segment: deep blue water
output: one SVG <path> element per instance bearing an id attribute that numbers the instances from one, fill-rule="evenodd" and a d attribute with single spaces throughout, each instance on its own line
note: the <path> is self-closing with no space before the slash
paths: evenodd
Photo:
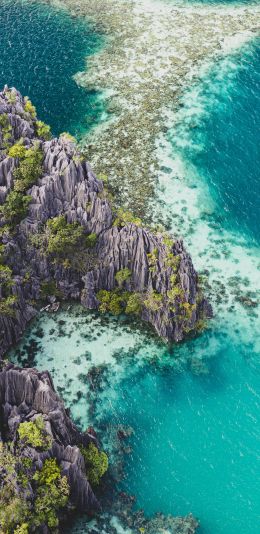
<path id="1" fill-rule="evenodd" d="M 238 53 L 226 64 L 217 63 L 214 68 L 210 70 L 210 75 L 204 78 L 198 86 L 196 97 L 197 102 L 189 102 L 190 114 L 186 114 L 185 136 L 187 141 L 186 146 L 180 149 L 183 158 L 195 167 L 198 174 L 203 175 L 210 189 L 211 196 L 215 200 L 217 208 L 230 228 L 247 234 L 250 240 L 254 239 L 259 245 L 260 241 L 260 175 L 259 171 L 260 157 L 260 146 L 258 142 L 260 127 L 260 43 L 258 39 L 253 46 L 247 47 L 243 53 Z M 184 125 L 182 124 L 179 132 L 174 132 L 175 141 L 179 135 L 182 139 Z M 202 110 L 194 111 L 193 106 L 201 103 Z"/>
<path id="2" fill-rule="evenodd" d="M 54 135 L 68 130 L 73 135 L 82 133 L 99 121 L 103 110 L 103 106 L 98 94 L 94 91 L 87 91 L 77 85 L 72 76 L 79 71 L 85 69 L 85 58 L 102 45 L 103 40 L 100 35 L 94 33 L 90 26 L 79 19 L 73 18 L 67 13 L 34 1 L 20 0 L 0 0 L 0 88 L 5 84 L 16 87 L 24 95 L 28 95 L 36 107 L 39 117 L 51 126 Z"/>

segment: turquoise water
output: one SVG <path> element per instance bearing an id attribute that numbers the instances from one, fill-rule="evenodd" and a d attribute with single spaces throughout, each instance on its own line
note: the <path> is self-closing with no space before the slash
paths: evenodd
<path id="1" fill-rule="evenodd" d="M 198 268 L 208 270 L 215 315 L 209 330 L 198 339 L 184 343 L 170 351 L 123 318 L 119 322 L 75 309 L 63 310 L 56 315 L 43 315 L 35 322 L 11 357 L 20 363 L 50 369 L 54 382 L 82 429 L 92 422 L 104 432 L 123 423 L 132 427 L 135 434 L 128 440 L 133 452 L 125 457 L 125 480 L 118 486 L 136 496 L 136 507 L 141 507 L 149 515 L 159 510 L 164 513 L 181 514 L 191 512 L 201 520 L 200 534 L 255 534 L 259 532 L 260 492 L 257 462 L 259 431 L 259 302 L 259 234 L 259 159 L 256 140 L 259 135 L 259 87 L 260 67 L 259 44 L 255 43 L 244 50 L 218 62 L 216 67 L 208 66 L 199 74 L 197 82 L 184 93 L 181 110 L 176 114 L 175 123 L 161 147 L 162 157 L 166 145 L 172 170 L 161 177 L 158 191 L 159 209 L 163 211 L 171 227 L 180 229 Z M 95 384 L 88 373 L 93 365 L 98 366 L 100 379 Z M 92 403 L 94 397 L 99 403 Z"/>
<path id="2" fill-rule="evenodd" d="M 227 339 L 219 336 L 217 348 L 211 350 L 211 360 L 208 374 L 197 375 L 189 372 L 178 374 L 170 365 L 152 370 L 149 365 L 130 379 L 126 378 L 119 384 L 117 402 L 110 402 L 107 411 L 117 415 L 112 418 L 108 416 L 107 422 L 121 422 L 134 428 L 134 437 L 129 440 L 133 451 L 126 463 L 127 478 L 122 487 L 137 498 L 137 507 L 142 507 L 149 516 L 159 510 L 167 513 L 183 515 L 192 511 L 201 521 L 200 533 L 241 534 L 245 532 L 252 534 L 259 532 L 259 517 L 260 511 L 257 443 L 259 439 L 259 371 L 242 348 L 232 346 Z M 193 352 L 195 358 L 197 353 L 204 351 L 209 341 L 206 336 L 200 340 L 187 345 L 185 349 Z"/>
<path id="3" fill-rule="evenodd" d="M 90 26 L 79 19 L 73 18 L 67 13 L 38 2 L 24 0 L 0 0 L 0 88 L 5 84 L 14 86 L 24 94 L 29 96 L 35 105 L 38 113 L 42 120 L 51 125 L 52 131 L 56 134 L 67 131 L 74 135 L 79 135 L 100 121 L 103 111 L 103 102 L 98 93 L 94 91 L 88 91 L 78 86 L 72 77 L 79 71 L 85 69 L 85 57 L 90 55 L 102 45 L 103 40 L 100 35 L 94 33 Z"/>
<path id="4" fill-rule="evenodd" d="M 217 4 L 224 5 L 238 5 L 249 4 L 251 5 L 256 4 L 256 6 L 259 2 L 259 0 L 168 0 L 174 3 L 178 3 L 192 5 L 196 4 L 213 5 L 219 5 Z"/>
<path id="5" fill-rule="evenodd" d="M 260 127 L 260 41 L 256 40 L 254 46 L 247 47 L 244 53 L 235 55 L 232 62 L 217 62 L 210 72 L 197 87 L 197 109 L 191 108 L 194 104 L 191 99 L 188 105 L 190 112 L 174 133 L 173 145 L 177 144 L 182 158 L 195 168 L 197 173 L 204 178 L 210 189 L 210 193 L 222 216 L 222 220 L 230 228 L 248 236 L 249 241 L 260 243 L 260 204 L 259 200 L 260 194 L 259 166 L 260 158 L 260 146 L 256 141 L 259 135 Z M 181 145 L 185 137 L 185 144 Z"/>

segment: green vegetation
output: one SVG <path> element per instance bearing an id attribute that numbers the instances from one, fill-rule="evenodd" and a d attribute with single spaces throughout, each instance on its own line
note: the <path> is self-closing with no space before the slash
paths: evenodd
<path id="1" fill-rule="evenodd" d="M 6 534 L 12 533 L 16 527 L 25 523 L 28 510 L 28 506 L 25 499 L 19 493 L 16 486 L 17 480 L 17 459 L 7 446 L 0 442 L 0 470 L 1 474 L 0 497 L 0 531 Z"/>
<path id="2" fill-rule="evenodd" d="M 171 286 L 175 286 L 177 282 L 177 276 L 176 274 L 172 274 L 170 277 L 170 280 Z"/>
<path id="3" fill-rule="evenodd" d="M 59 526 L 59 521 L 57 513 L 60 509 L 65 507 L 68 501 L 69 495 L 69 486 L 67 478 L 65 476 L 61 477 L 61 470 L 55 459 L 47 459 L 44 463 L 41 471 L 36 471 L 36 472 L 33 478 L 36 483 L 36 498 L 34 502 L 34 511 L 32 520 L 32 524 L 34 528 L 40 527 L 44 523 L 46 523 L 50 529 L 55 529 Z"/>
<path id="4" fill-rule="evenodd" d="M 5 95 L 7 99 L 9 104 L 15 104 L 16 102 L 16 92 L 12 90 L 10 90 L 5 92 Z"/>
<path id="5" fill-rule="evenodd" d="M 12 128 L 9 121 L 8 115 L 5 112 L 4 114 L 0 114 L 0 125 L 2 136 L 2 138 L 1 149 L 5 149 L 4 150 L 8 148 L 10 144 L 12 136 Z"/>
<path id="6" fill-rule="evenodd" d="M 0 301 L 0 314 L 5 315 L 9 317 L 15 317 L 15 305 L 17 301 L 17 297 L 12 294 L 13 279 L 12 278 L 12 272 L 11 268 L 4 264 L 3 259 L 4 261 L 3 255 L 2 257 L 4 246 L 0 244 L 0 249 L 2 250 L 0 268 L 0 285 L 1 291 L 0 296 L 1 294 Z"/>
<path id="7" fill-rule="evenodd" d="M 51 131 L 50 126 L 44 123 L 43 121 L 37 120 L 36 123 L 36 132 L 37 136 L 47 141 L 51 139 Z"/>
<path id="8" fill-rule="evenodd" d="M 18 300 L 16 296 L 12 295 L 9 296 L 4 298 L 1 298 L 0 301 L 0 313 L 1 315 L 5 315 L 10 317 L 14 317 L 15 315 L 15 311 L 14 307 Z"/>
<path id="9" fill-rule="evenodd" d="M 128 298 L 127 303 L 125 310 L 126 315 L 127 314 L 131 314 L 140 315 L 142 308 L 142 295 L 139 293 L 130 293 Z"/>
<path id="10" fill-rule="evenodd" d="M 20 140 L 11 147 L 10 148 L 8 152 L 8 156 L 14 158 L 19 158 L 23 159 L 25 157 L 26 151 L 26 147 L 22 144 L 22 140 Z"/>
<path id="11" fill-rule="evenodd" d="M 197 333 L 201 333 L 202 332 L 206 329 L 208 325 L 206 319 L 200 318 L 202 319 L 198 319 L 195 325 L 195 329 Z"/>
<path id="12" fill-rule="evenodd" d="M 30 240 L 32 245 L 38 249 L 44 254 L 51 255 L 53 264 L 59 264 L 65 269 L 72 269 L 84 273 L 89 268 L 94 267 L 95 263 L 95 254 L 90 250 L 94 248 L 97 240 L 97 235 L 93 233 L 86 235 L 84 227 L 76 222 L 68 223 L 65 215 L 60 215 L 48 220 L 42 232 L 31 236 Z M 43 295 L 49 294 L 53 294 L 58 296 L 57 291 L 52 282 L 52 287 L 48 286 L 51 282 L 47 282 L 46 288 L 44 282 L 41 289 Z"/>
<path id="13" fill-rule="evenodd" d="M 151 272 L 155 272 L 156 270 L 157 263 L 158 259 L 158 250 L 159 249 L 155 248 L 150 252 L 152 253 L 147 253 L 147 258 L 149 267 L 149 271 Z"/>
<path id="14" fill-rule="evenodd" d="M 5 250 L 5 245 L 0 243 L 0 263 L 2 264 L 4 260 Z"/>
<path id="15" fill-rule="evenodd" d="M 95 486 L 99 485 L 102 477 L 108 469 L 108 458 L 105 452 L 99 450 L 93 443 L 89 443 L 88 447 L 81 447 L 81 452 L 83 456 L 85 463 L 87 477 L 91 485 Z"/>
<path id="16" fill-rule="evenodd" d="M 181 259 L 179 255 L 175 255 L 171 252 L 169 253 L 168 253 L 164 263 L 165 263 L 165 267 L 170 267 L 176 274 L 179 268 Z"/>
<path id="17" fill-rule="evenodd" d="M 72 158 L 72 160 L 73 160 L 75 164 L 79 164 L 83 162 L 84 160 L 84 159 L 83 155 L 75 154 L 74 154 Z"/>
<path id="18" fill-rule="evenodd" d="M 42 164 L 43 158 L 43 154 L 38 141 L 33 146 L 20 153 L 24 154 L 20 156 L 12 156 L 15 157 L 20 157 L 20 163 L 19 167 L 15 170 L 13 174 L 15 181 L 14 187 L 15 191 L 21 192 L 23 193 L 31 187 L 39 179 L 43 172 Z M 16 144 L 9 150 L 9 154 L 13 152 L 16 146 L 16 150 L 20 151 L 25 148 L 18 144 Z"/>
<path id="19" fill-rule="evenodd" d="M 97 239 L 97 235 L 94 233 L 92 233 L 87 236 L 86 235 L 85 243 L 88 248 L 94 248 L 95 244 L 96 246 Z"/>
<path id="20" fill-rule="evenodd" d="M 118 315 L 122 313 L 131 314 L 135 314 L 137 315 L 141 313 L 143 299 L 141 293 L 133 293 L 126 291 L 122 291 L 122 288 L 117 288 L 111 291 L 105 290 L 100 290 L 97 294 L 97 298 L 100 302 L 99 307 L 99 311 L 103 313 L 111 313 L 114 315 Z"/>
<path id="21" fill-rule="evenodd" d="M 129 280 L 129 277 L 130 279 L 132 273 L 130 272 L 132 271 L 127 268 L 123 268 L 116 273 L 115 278 L 120 288 L 122 288 L 124 284 L 125 281 Z"/>
<path id="22" fill-rule="evenodd" d="M 165 234 L 163 238 L 163 242 L 166 247 L 169 253 L 172 249 L 172 248 L 174 245 L 175 244 L 171 237 L 167 234 Z"/>
<path id="23" fill-rule="evenodd" d="M 31 118 L 34 119 L 36 118 L 36 109 L 33 105 L 31 101 L 28 97 L 25 97 L 24 100 L 25 103 L 24 108 L 25 112 L 30 114 Z"/>
<path id="24" fill-rule="evenodd" d="M 188 302 L 183 302 L 182 307 L 182 308 L 184 311 L 185 317 L 187 321 L 191 320 L 192 316 L 194 310 L 196 310 L 196 304 L 192 304 Z"/>
<path id="25" fill-rule="evenodd" d="M 117 289 L 113 290 L 114 291 L 101 290 L 97 293 L 97 297 L 100 302 L 99 309 L 102 313 L 110 312 L 114 315 L 119 315 L 125 310 L 129 296 L 128 292 L 121 293 L 121 291 Z"/>
<path id="26" fill-rule="evenodd" d="M 99 173 L 97 176 L 97 178 L 103 182 L 103 184 L 108 184 L 108 175 L 107 175 L 103 173 Z"/>
<path id="27" fill-rule="evenodd" d="M 76 144 L 77 142 L 76 138 L 72 136 L 72 135 L 67 132 L 64 132 L 60 134 L 60 138 L 61 138 L 72 143 Z"/>
<path id="28" fill-rule="evenodd" d="M 11 268 L 6 265 L 2 264 L 0 264 L 0 283 L 3 284 L 7 285 L 12 284 L 12 272 Z"/>
<path id="29" fill-rule="evenodd" d="M 32 197 L 28 195 L 23 195 L 22 193 L 15 191 L 11 191 L 6 200 L 4 204 L 0 206 L 0 213 L 9 224 L 13 226 L 18 224 L 26 217 L 27 211 L 28 206 L 31 201 Z"/>
<path id="30" fill-rule="evenodd" d="M 10 233 L 11 228 L 10 227 L 8 224 L 3 224 L 0 228 L 0 239 L 1 241 L 4 236 L 8 236 Z M 1 242 L 1 248 L 3 244 Z M 2 257 L 2 253 L 1 251 L 1 255 Z"/>
<path id="31" fill-rule="evenodd" d="M 40 416 L 33 421 L 20 423 L 18 430 L 19 439 L 24 445 L 28 445 L 43 450 L 47 450 L 51 447 L 52 441 L 51 437 L 47 434 L 43 418 Z"/>
<path id="32" fill-rule="evenodd" d="M 7 197 L 4 204 L 0 208 L 0 213 L 9 225 L 13 227 L 20 223 L 26 216 L 29 203 L 31 202 L 31 196 L 26 195 L 26 191 L 36 182 L 42 173 L 42 163 L 43 155 L 38 143 L 27 149 L 23 144 L 23 140 L 22 139 L 8 149 L 8 156 L 19 159 L 19 166 L 13 171 L 14 183 L 14 190 L 11 191 Z"/>
<path id="33" fill-rule="evenodd" d="M 33 506 L 34 509 L 31 524 L 36 531 L 45 522 L 51 530 L 57 528 L 59 524 L 59 520 L 57 514 L 60 509 L 65 507 L 68 501 L 69 495 L 69 486 L 67 478 L 65 476 L 61 476 L 61 470 L 56 460 L 51 458 L 52 459 L 46 459 L 41 470 L 37 470 L 32 479 L 36 482 L 36 497 Z"/>
<path id="34" fill-rule="evenodd" d="M 150 311 L 155 312 L 159 311 L 162 308 L 163 304 L 163 296 L 159 293 L 155 292 L 157 291 L 152 290 L 146 295 L 146 299 L 144 300 L 144 304 L 146 308 Z"/>
<path id="35" fill-rule="evenodd" d="M 168 299 L 172 302 L 174 302 L 178 296 L 181 299 L 183 299 L 185 295 L 183 289 L 178 285 L 174 285 L 169 291 L 168 289 L 167 295 Z"/>
<path id="36" fill-rule="evenodd" d="M 53 296 L 60 297 L 62 296 L 61 291 L 57 288 L 56 284 L 57 283 L 53 280 L 46 281 L 48 280 L 41 282 L 41 293 L 43 297 Z"/>
<path id="37" fill-rule="evenodd" d="M 41 470 L 35 468 L 31 459 L 22 455 L 19 445 L 15 454 L 10 445 L 6 444 L 0 443 L 0 471 L 1 475 L 0 496 L 0 531 L 4 534 L 26 534 L 38 531 L 43 524 L 47 524 L 51 532 L 56 532 L 59 524 L 59 511 L 66 506 L 69 496 L 69 487 L 67 478 L 61 475 L 61 470 L 55 459 L 46 459 Z M 33 493 L 28 491 L 29 483 L 33 490 Z"/>
<path id="38" fill-rule="evenodd" d="M 63 257 L 73 252 L 77 246 L 82 245 L 84 234 L 84 228 L 78 223 L 67 223 L 65 216 L 61 215 L 52 219 L 48 220 L 47 225 L 47 236 L 48 242 L 46 250 L 48 254 L 52 254 L 61 257 Z"/>
<path id="39" fill-rule="evenodd" d="M 117 211 L 116 218 L 113 224 L 114 226 L 123 227 L 127 225 L 132 223 L 138 226 L 142 226 L 142 222 L 140 218 L 135 217 L 130 211 L 124 210 L 121 208 Z"/>
<path id="40" fill-rule="evenodd" d="M 29 526 L 28 523 L 23 523 L 23 524 L 18 527 L 18 528 L 14 530 L 14 534 L 29 534 L 29 529 L 28 531 Z"/>

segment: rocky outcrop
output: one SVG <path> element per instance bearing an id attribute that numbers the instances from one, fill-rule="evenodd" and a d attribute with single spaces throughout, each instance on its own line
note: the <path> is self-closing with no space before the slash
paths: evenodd
<path id="1" fill-rule="evenodd" d="M 153 232 L 134 220 L 116 222 L 102 182 L 97 179 L 69 136 L 64 135 L 59 138 L 46 141 L 38 135 L 36 119 L 27 109 L 25 101 L 17 91 L 6 88 L 0 95 L 0 117 L 6 117 L 0 124 L 0 203 L 4 202 L 14 183 L 14 170 L 19 164 L 19 159 L 8 156 L 6 148 L 6 133 L 9 147 L 22 138 L 25 146 L 30 147 L 37 140 L 44 155 L 42 175 L 27 193 L 31 196 L 27 215 L 12 234 L 4 234 L 2 240 L 5 247 L 5 262 L 13 271 L 13 295 L 18 296 L 12 316 L 0 315 L 0 357 L 4 354 L 10 345 L 20 338 L 27 323 L 36 312 L 35 305 L 42 295 L 40 291 L 42 281 L 54 280 L 64 299 L 78 299 L 87 308 L 98 308 L 100 303 L 97 294 L 100 289 L 111 291 L 120 288 L 115 275 L 123 269 L 129 269 L 130 275 L 123 285 L 123 289 L 138 294 L 140 298 L 140 317 L 153 325 L 157 333 L 168 341 L 181 341 L 188 332 L 196 331 L 198 323 L 211 315 L 211 307 L 199 291 L 198 278 L 189 255 L 180 239 L 173 240 L 161 232 Z M 76 222 L 83 226 L 86 235 L 94 233 L 97 237 L 96 246 L 81 259 L 81 267 L 65 267 L 39 251 L 32 243 L 32 236 L 41 232 L 47 220 L 63 214 L 69 223 Z M 0 286 L 0 303 L 2 295 Z"/>
<path id="2" fill-rule="evenodd" d="M 80 445 L 86 446 L 95 439 L 90 433 L 81 433 L 71 420 L 61 400 L 55 391 L 50 375 L 47 371 L 41 373 L 33 369 L 22 369 L 8 363 L 0 372 L 0 414 L 1 428 L 0 437 L 3 441 L 16 443 L 19 424 L 27 421 L 34 421 L 38 417 L 42 415 L 46 429 L 52 440 L 52 446 L 48 451 L 40 452 L 32 447 L 27 447 L 26 456 L 32 459 L 36 467 L 40 469 L 47 458 L 55 458 L 62 470 L 62 474 L 67 476 L 70 488 L 70 499 L 77 509 L 86 512 L 92 512 L 100 507 L 86 476 L 84 461 L 79 449 Z"/>

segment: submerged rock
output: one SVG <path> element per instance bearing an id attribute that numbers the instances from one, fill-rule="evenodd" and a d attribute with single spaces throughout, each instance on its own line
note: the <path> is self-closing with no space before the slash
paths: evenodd
<path id="1" fill-rule="evenodd" d="M 49 284 L 54 280 L 58 298 L 80 300 L 84 307 L 94 309 L 100 307 L 99 290 L 111 292 L 112 298 L 117 298 L 116 307 L 132 295 L 131 306 L 123 305 L 122 311 L 129 309 L 133 313 L 138 313 L 142 319 L 150 323 L 159 335 L 169 341 L 180 341 L 188 333 L 200 328 L 201 322 L 212 314 L 211 307 L 198 288 L 198 278 L 190 257 L 180 239 L 173 240 L 163 232 L 153 232 L 143 226 L 140 220 L 123 213 L 115 218 L 103 183 L 96 178 L 87 162 L 79 152 L 70 136 L 64 134 L 58 138 L 47 140 L 41 137 L 35 113 L 17 90 L 5 88 L 0 94 L 0 204 L 4 205 L 17 182 L 15 170 L 22 162 L 9 154 L 10 147 L 18 142 L 26 148 L 39 147 L 43 156 L 42 171 L 35 183 L 25 193 L 28 202 L 27 215 L 10 231 L 3 231 L 4 217 L 0 219 L 5 264 L 12 270 L 12 289 L 11 296 L 14 300 L 11 313 L 7 314 L 0 310 L 0 356 L 20 338 L 27 324 L 36 313 L 35 303 L 43 297 L 42 284 Z M 46 239 L 46 224 L 48 220 L 64 215 L 67 222 L 81 225 L 85 235 L 92 239 L 86 247 L 59 258 L 47 253 L 39 245 L 41 239 Z M 117 277 L 128 271 L 130 276 L 122 281 Z M 0 285 L 0 304 L 5 298 L 3 287 Z"/>

